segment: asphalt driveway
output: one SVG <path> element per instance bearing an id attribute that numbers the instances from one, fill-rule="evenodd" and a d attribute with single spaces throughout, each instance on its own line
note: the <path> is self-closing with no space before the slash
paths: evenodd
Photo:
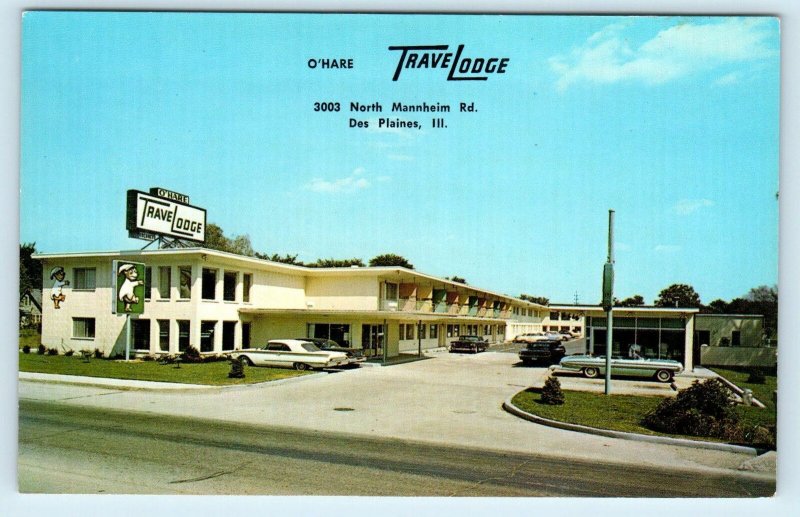
<path id="1" fill-rule="evenodd" d="M 334 373 L 321 373 L 281 382 L 198 390 L 144 391 L 20 382 L 20 398 L 37 400 L 57 400 L 67 404 L 135 410 L 158 414 L 168 414 L 310 430 L 394 438 L 412 443 L 416 441 L 583 458 L 634 464 L 648 463 L 676 468 L 715 468 L 734 469 L 749 458 L 741 454 L 626 441 L 540 426 L 508 414 L 500 407 L 504 400 L 521 390 L 543 381 L 547 368 L 520 367 L 516 354 L 491 351 L 475 355 L 449 354 L 445 352 L 431 352 L 432 359 L 387 367 L 368 367 Z"/>

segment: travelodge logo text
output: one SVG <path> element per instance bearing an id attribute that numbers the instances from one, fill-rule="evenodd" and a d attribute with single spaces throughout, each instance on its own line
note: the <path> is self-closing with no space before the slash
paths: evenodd
<path id="1" fill-rule="evenodd" d="M 133 190 L 129 190 L 127 208 L 127 229 L 132 232 L 146 232 L 178 238 L 201 242 L 205 241 L 206 211 L 203 209 L 162 197 L 154 196 Z"/>
<path id="2" fill-rule="evenodd" d="M 454 53 L 449 51 L 449 45 L 395 46 L 389 46 L 389 50 L 401 52 L 392 81 L 397 81 L 404 69 L 449 69 L 447 81 L 486 81 L 490 74 L 505 74 L 509 61 L 509 57 L 475 57 L 464 55 L 464 45 L 460 44 Z"/>

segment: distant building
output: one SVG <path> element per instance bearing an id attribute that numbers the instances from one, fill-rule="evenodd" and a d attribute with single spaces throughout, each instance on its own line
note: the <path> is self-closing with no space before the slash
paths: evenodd
<path id="1" fill-rule="evenodd" d="M 38 289 L 27 289 L 20 298 L 20 303 L 19 307 L 20 313 L 20 327 L 36 326 L 40 324 L 42 320 L 42 290 Z"/>

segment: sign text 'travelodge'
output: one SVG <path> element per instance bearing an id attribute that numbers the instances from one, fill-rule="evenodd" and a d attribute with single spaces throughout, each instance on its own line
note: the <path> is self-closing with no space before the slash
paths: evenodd
<path id="1" fill-rule="evenodd" d="M 397 82 L 403 69 L 449 69 L 447 81 L 484 81 L 488 79 L 488 74 L 504 74 L 509 61 L 508 57 L 461 57 L 465 46 L 462 44 L 457 47 L 455 54 L 447 52 L 449 45 L 397 46 L 390 46 L 388 50 L 402 51 L 392 80 Z"/>

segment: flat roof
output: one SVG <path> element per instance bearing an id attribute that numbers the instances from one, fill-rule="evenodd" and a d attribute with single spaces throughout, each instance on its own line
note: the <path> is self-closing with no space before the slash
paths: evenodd
<path id="1" fill-rule="evenodd" d="M 654 312 L 673 313 L 699 313 L 700 308 L 683 307 L 667 307 L 647 306 L 625 307 L 614 306 L 613 312 L 635 312 L 650 313 Z M 561 310 L 596 311 L 605 312 L 601 305 L 584 305 L 552 304 L 548 306 L 550 309 Z"/>
<path id="2" fill-rule="evenodd" d="M 41 253 L 36 253 L 31 257 L 41 260 L 86 258 L 96 258 L 141 257 L 143 261 L 146 256 L 163 255 L 169 256 L 192 255 L 210 255 L 224 259 L 247 263 L 257 267 L 280 271 L 291 274 L 298 274 L 323 277 L 357 275 L 378 275 L 392 273 L 401 274 L 407 277 L 416 277 L 443 284 L 463 290 L 470 290 L 514 302 L 522 306 L 546 310 L 546 306 L 505 294 L 493 292 L 482 288 L 426 274 L 418 271 L 397 266 L 370 266 L 317 268 L 283 263 L 216 250 L 199 247 L 187 247 L 189 248 L 147 249 L 89 252 Z"/>

